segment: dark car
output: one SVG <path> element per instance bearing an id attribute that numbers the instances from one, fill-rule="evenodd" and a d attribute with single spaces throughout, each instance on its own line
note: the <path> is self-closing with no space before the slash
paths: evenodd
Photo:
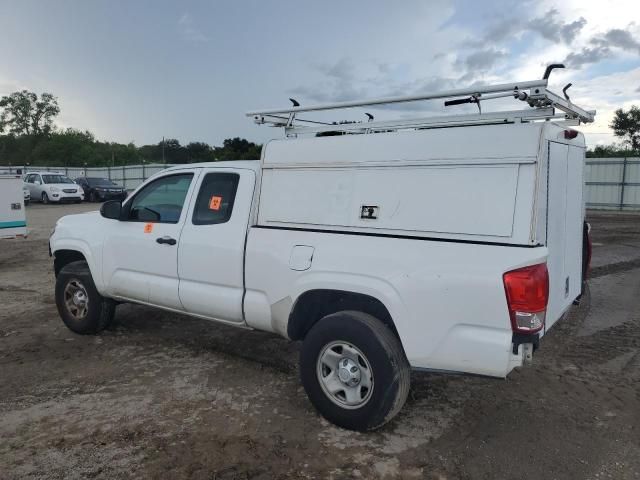
<path id="1" fill-rule="evenodd" d="M 85 199 L 91 202 L 100 202 L 108 200 L 123 200 L 127 197 L 127 193 L 125 189 L 108 179 L 95 177 L 79 177 L 74 181 L 83 188 Z"/>

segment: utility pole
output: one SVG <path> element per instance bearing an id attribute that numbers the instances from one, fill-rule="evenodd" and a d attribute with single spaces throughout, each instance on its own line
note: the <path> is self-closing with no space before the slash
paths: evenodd
<path id="1" fill-rule="evenodd" d="M 165 166 L 166 165 L 165 154 L 165 139 L 163 135 L 162 144 L 162 162 Z"/>

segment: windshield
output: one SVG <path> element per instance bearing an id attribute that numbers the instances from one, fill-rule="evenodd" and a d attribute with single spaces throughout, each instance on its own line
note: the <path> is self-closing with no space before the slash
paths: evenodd
<path id="1" fill-rule="evenodd" d="M 112 186 L 116 185 L 115 183 L 107 179 L 103 178 L 87 178 L 87 182 L 92 186 Z"/>
<path id="2" fill-rule="evenodd" d="M 66 176 L 57 174 L 43 174 L 42 177 L 44 184 L 73 184 L 74 182 Z"/>

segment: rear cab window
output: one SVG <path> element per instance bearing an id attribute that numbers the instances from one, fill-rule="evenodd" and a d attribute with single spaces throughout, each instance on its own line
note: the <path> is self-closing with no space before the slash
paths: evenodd
<path id="1" fill-rule="evenodd" d="M 236 173 L 211 172 L 206 174 L 202 181 L 193 212 L 192 221 L 193 225 L 206 225 L 219 224 L 228 222 L 231 217 L 232 212 L 240 176 Z"/>

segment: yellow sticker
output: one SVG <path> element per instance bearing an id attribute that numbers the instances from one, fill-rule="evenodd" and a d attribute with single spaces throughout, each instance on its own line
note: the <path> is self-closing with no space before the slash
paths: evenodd
<path id="1" fill-rule="evenodd" d="M 153 229 L 153 223 L 146 223 L 144 226 L 144 233 L 152 233 Z"/>
<path id="2" fill-rule="evenodd" d="M 212 196 L 210 199 L 209 205 L 209 209 L 217 211 L 220 209 L 222 202 L 222 197 L 220 196 Z"/>

